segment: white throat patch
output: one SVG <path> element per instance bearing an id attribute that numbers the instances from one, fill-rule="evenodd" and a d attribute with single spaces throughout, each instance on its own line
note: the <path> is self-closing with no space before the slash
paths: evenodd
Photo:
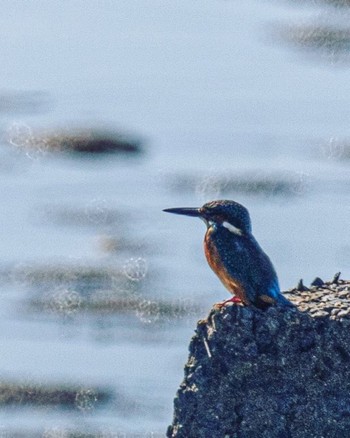
<path id="1" fill-rule="evenodd" d="M 242 230 L 234 226 L 228 222 L 225 221 L 221 224 L 232 233 L 236 235 L 242 236 L 243 234 Z"/>

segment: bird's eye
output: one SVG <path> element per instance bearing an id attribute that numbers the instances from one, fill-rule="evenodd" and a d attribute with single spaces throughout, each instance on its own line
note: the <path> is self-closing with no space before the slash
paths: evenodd
<path id="1" fill-rule="evenodd" d="M 215 222 L 221 224 L 226 220 L 225 216 L 221 215 L 215 215 L 213 219 L 214 219 Z"/>

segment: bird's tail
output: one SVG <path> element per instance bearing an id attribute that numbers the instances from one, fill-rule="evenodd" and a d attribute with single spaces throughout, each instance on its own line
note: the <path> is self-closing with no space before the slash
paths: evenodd
<path id="1" fill-rule="evenodd" d="M 276 298 L 276 304 L 286 307 L 289 307 L 292 308 L 296 306 L 291 302 L 281 293 L 279 293 Z"/>

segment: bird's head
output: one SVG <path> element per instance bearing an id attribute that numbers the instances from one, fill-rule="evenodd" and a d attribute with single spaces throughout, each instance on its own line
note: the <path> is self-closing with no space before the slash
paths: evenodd
<path id="1" fill-rule="evenodd" d="M 206 224 L 209 227 L 213 225 L 220 225 L 226 228 L 234 234 L 239 235 L 247 234 L 251 233 L 251 223 L 248 210 L 240 204 L 236 202 L 228 200 L 220 200 L 216 201 L 212 201 L 205 204 L 199 208 L 173 208 L 162 210 L 171 213 L 201 218 Z"/>

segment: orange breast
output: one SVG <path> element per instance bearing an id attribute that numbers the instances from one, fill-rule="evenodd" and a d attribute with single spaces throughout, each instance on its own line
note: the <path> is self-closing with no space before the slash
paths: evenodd
<path id="1" fill-rule="evenodd" d="M 209 265 L 216 274 L 227 289 L 234 295 L 241 299 L 244 303 L 249 304 L 243 285 L 237 280 L 232 277 L 228 272 L 224 264 L 216 247 L 211 238 L 211 235 L 214 230 L 211 228 L 209 228 L 205 236 L 204 245 L 205 255 Z"/>

